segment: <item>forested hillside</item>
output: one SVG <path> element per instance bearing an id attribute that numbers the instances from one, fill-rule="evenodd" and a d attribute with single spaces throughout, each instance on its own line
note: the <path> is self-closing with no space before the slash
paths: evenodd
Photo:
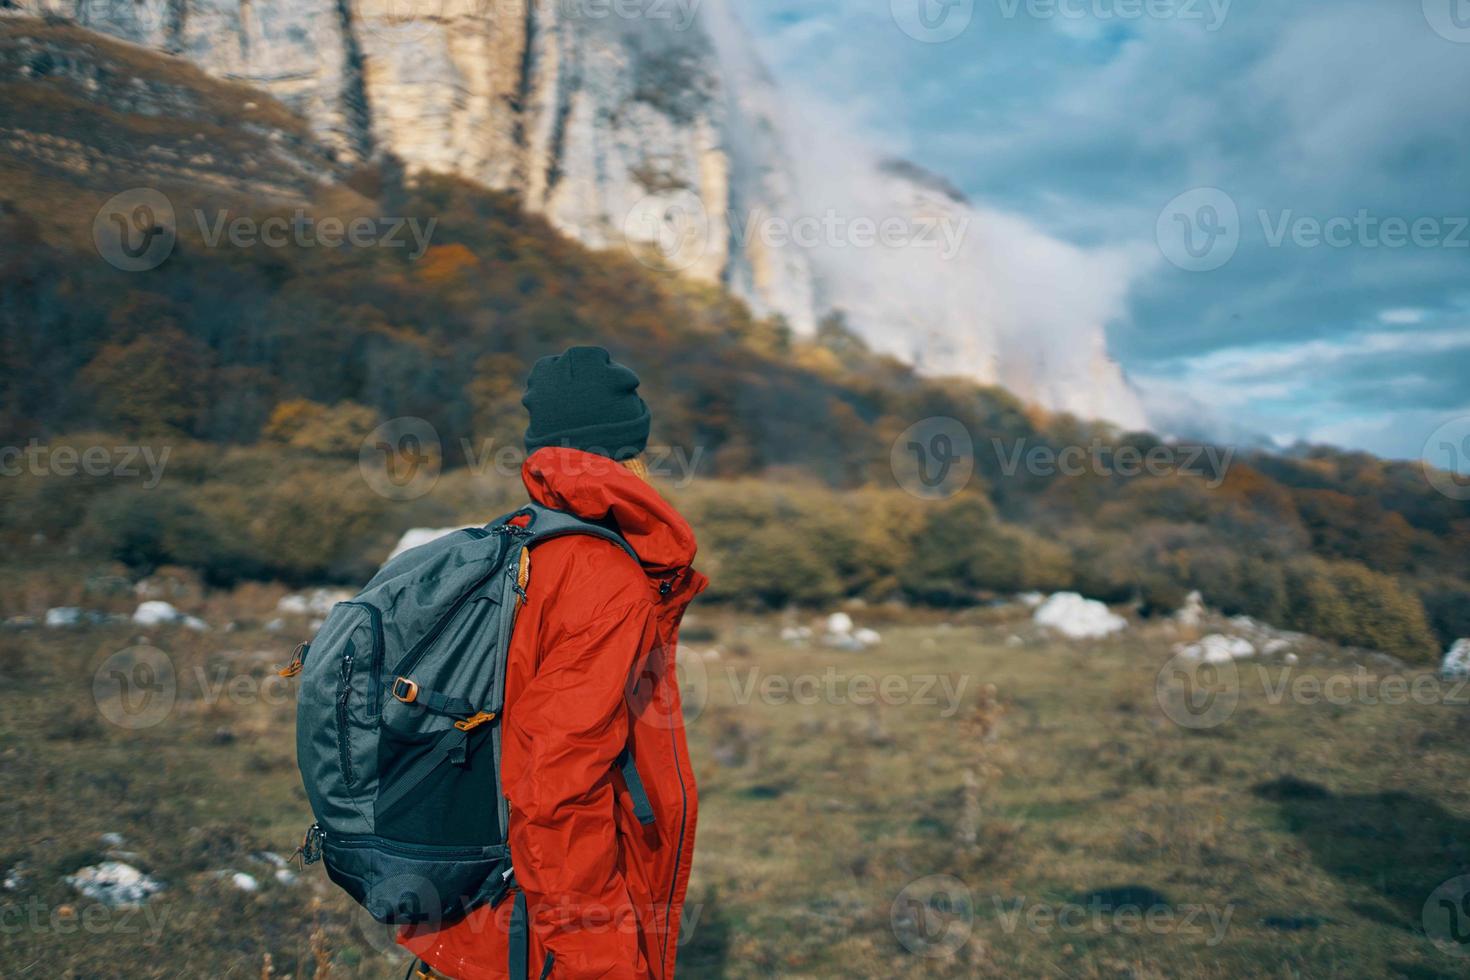
<path id="1" fill-rule="evenodd" d="M 296 203 L 265 205 L 240 185 L 191 181 L 183 170 L 149 185 L 149 162 L 113 152 L 107 170 L 45 166 L 19 151 L 0 156 L 0 436 L 7 447 L 146 445 L 170 453 L 159 484 L 13 462 L 0 482 L 0 524 L 12 554 L 58 555 L 58 547 L 134 565 L 191 564 L 216 581 L 351 579 L 369 567 L 395 533 L 409 526 L 474 520 L 513 494 L 513 477 L 484 472 L 486 453 L 520 444 L 520 385 L 533 359 L 580 341 L 604 345 L 639 370 L 655 416 L 654 440 L 696 466 L 678 486 L 718 570 L 714 596 L 731 602 L 820 603 L 846 596 L 940 604 L 975 603 L 996 592 L 1070 588 L 1151 611 L 1172 609 L 1195 587 L 1214 605 L 1328 637 L 1421 658 L 1470 628 L 1470 507 L 1433 489 L 1418 466 L 1325 449 L 1234 455 L 1216 447 L 1184 447 L 1029 408 L 1002 390 L 918 377 L 899 362 L 873 355 L 833 318 L 813 341 L 797 341 L 779 320 L 761 320 L 721 290 L 691 285 L 621 252 L 593 253 L 563 238 L 509 197 L 451 179 L 406 180 L 391 164 L 360 170 Z M 101 260 L 91 238 L 97 209 L 113 194 L 142 183 L 165 191 L 176 215 L 177 244 L 157 268 L 130 273 Z M 373 492 L 357 471 L 362 442 L 381 422 L 408 416 L 431 423 L 445 475 L 434 494 L 405 504 Z M 904 491 L 892 460 L 895 441 L 912 426 L 932 418 L 958 419 L 973 444 L 974 478 L 953 498 Z M 211 236 L 234 219 L 300 221 L 368 219 L 400 245 L 326 247 L 317 242 L 241 246 Z M 24 129 L 37 84 L 69 111 L 46 113 L 84 136 L 91 113 L 118 129 L 128 120 L 74 95 L 74 80 L 53 70 L 45 80 L 7 81 L 7 124 Z M 1095 460 L 1073 471 L 1041 463 L 1070 447 Z M 1153 451 L 1167 465 L 1148 473 L 1122 462 Z M 136 143 L 163 139 L 154 120 Z M 204 91 L 193 76 L 168 84 Z"/>

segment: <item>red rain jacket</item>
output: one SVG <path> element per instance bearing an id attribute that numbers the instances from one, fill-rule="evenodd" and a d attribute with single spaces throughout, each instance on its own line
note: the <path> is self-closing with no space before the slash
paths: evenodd
<path id="1" fill-rule="evenodd" d="M 526 601 L 517 618 L 508 657 L 502 772 L 511 811 L 509 838 L 517 882 L 527 897 L 531 920 L 530 977 L 537 978 L 551 953 L 555 980 L 673 978 L 682 909 L 692 864 L 698 798 L 686 743 L 674 661 L 679 623 L 688 604 L 708 583 L 691 565 L 697 546 L 689 524 L 648 484 L 612 460 L 574 450 L 548 448 L 532 454 L 523 467 L 522 479 L 535 502 L 589 519 L 610 518 L 641 559 L 641 568 L 611 542 L 582 536 L 553 539 L 532 549 Z M 436 970 L 458 980 L 498 980 L 508 975 L 507 929 L 513 901 L 509 898 L 437 930 L 410 926 L 398 941 Z M 651 826 L 640 825 L 616 761 L 629 744 L 656 817 Z"/>

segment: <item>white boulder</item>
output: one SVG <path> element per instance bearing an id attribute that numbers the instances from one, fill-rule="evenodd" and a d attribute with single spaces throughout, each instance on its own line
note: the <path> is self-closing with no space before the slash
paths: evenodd
<path id="1" fill-rule="evenodd" d="M 1188 594 L 1183 605 L 1176 613 L 1174 618 L 1180 625 L 1188 627 L 1198 627 L 1205 616 L 1206 609 L 1202 593 L 1196 590 Z"/>
<path id="2" fill-rule="evenodd" d="M 134 907 L 140 905 L 165 888 L 163 884 L 132 866 L 118 861 L 105 861 L 97 865 L 84 868 L 65 878 L 66 883 L 88 898 L 112 908 Z"/>
<path id="3" fill-rule="evenodd" d="M 73 627 L 80 624 L 83 611 L 78 607 L 56 607 L 48 610 L 45 615 L 44 623 L 47 628 L 60 628 Z"/>
<path id="4" fill-rule="evenodd" d="M 780 632 L 780 637 L 783 642 L 795 645 L 804 644 L 812 638 L 812 631 L 810 627 L 802 626 L 785 626 Z"/>
<path id="5" fill-rule="evenodd" d="M 391 560 L 412 549 L 429 543 L 447 535 L 476 526 L 474 525 L 463 526 L 435 529 L 422 528 L 412 529 L 404 533 L 386 560 Z"/>
<path id="6" fill-rule="evenodd" d="M 1470 639 L 1463 638 L 1456 641 L 1446 653 L 1441 666 L 1441 674 L 1445 679 L 1470 677 Z"/>
<path id="7" fill-rule="evenodd" d="M 347 590 L 319 588 L 307 592 L 290 594 L 281 598 L 276 605 L 277 612 L 292 615 L 324 617 L 329 614 L 334 605 L 352 598 L 353 594 Z"/>
<path id="8" fill-rule="evenodd" d="M 1219 634 L 1212 634 L 1195 643 L 1175 645 L 1173 653 L 1206 663 L 1225 663 L 1254 656 L 1256 652 L 1255 647 L 1247 639 Z"/>
<path id="9" fill-rule="evenodd" d="M 257 851 L 250 854 L 250 858 L 254 861 L 277 869 L 289 867 L 289 861 L 284 857 L 276 852 L 264 851 Z"/>
<path id="10" fill-rule="evenodd" d="M 871 628 L 857 628 L 850 615 L 844 612 L 836 612 L 827 617 L 825 633 L 822 639 L 824 645 L 850 651 L 861 651 L 882 642 L 881 635 Z"/>
<path id="11" fill-rule="evenodd" d="M 171 604 L 161 600 L 152 600 L 141 603 L 132 617 L 132 622 L 142 626 L 179 625 L 198 632 L 208 631 L 209 625 L 201 619 L 182 613 Z"/>
<path id="12" fill-rule="evenodd" d="M 1129 625 L 1124 618 L 1113 613 L 1104 603 L 1086 598 L 1075 592 L 1055 593 L 1038 607 L 1033 617 L 1036 624 L 1058 632 L 1071 639 L 1093 639 L 1105 637 L 1123 630 Z"/>
<path id="13" fill-rule="evenodd" d="M 228 881 L 237 890 L 247 893 L 256 893 L 260 887 L 258 879 L 247 873 L 235 871 L 221 872 L 221 877 Z"/>

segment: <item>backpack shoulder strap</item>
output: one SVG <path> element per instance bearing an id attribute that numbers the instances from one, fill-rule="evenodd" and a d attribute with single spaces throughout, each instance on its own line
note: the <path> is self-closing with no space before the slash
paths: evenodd
<path id="1" fill-rule="evenodd" d="M 530 519 L 521 532 L 528 547 L 551 539 L 577 534 L 600 538 L 617 545 L 636 562 L 641 561 L 632 546 L 616 531 L 601 524 L 583 519 L 567 512 L 553 509 L 533 503 L 497 522 L 494 526 L 502 527 L 519 517 L 526 516 Z"/>

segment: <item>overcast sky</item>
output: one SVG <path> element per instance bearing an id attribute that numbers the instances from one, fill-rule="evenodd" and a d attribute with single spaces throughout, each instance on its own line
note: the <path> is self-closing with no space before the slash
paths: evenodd
<path id="1" fill-rule="evenodd" d="M 1418 457 L 1433 430 L 1470 409 L 1470 0 L 872 0 L 741 0 L 739 8 L 762 54 L 803 111 L 839 111 L 876 142 L 948 177 L 979 202 L 1023 217 L 1056 237 L 1088 248 L 1146 244 L 1130 285 L 1127 313 L 1109 327 L 1110 344 L 1162 427 L 1182 430 L 1207 414 L 1234 432 L 1330 442 L 1399 457 Z"/>

